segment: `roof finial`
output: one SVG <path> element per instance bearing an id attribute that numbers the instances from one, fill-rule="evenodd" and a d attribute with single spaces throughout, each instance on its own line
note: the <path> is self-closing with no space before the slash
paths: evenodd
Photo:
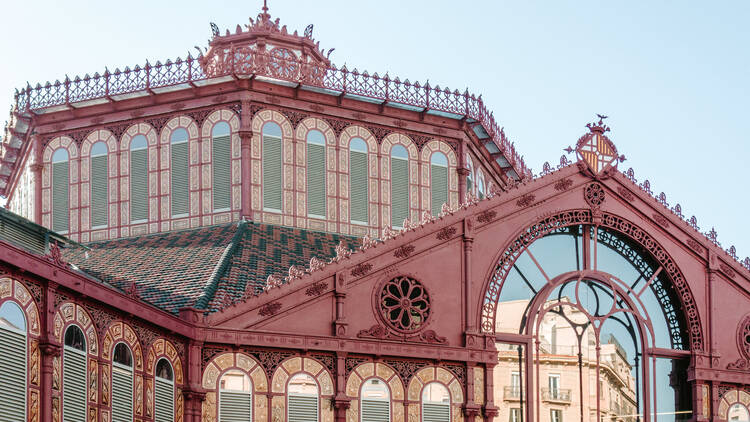
<path id="1" fill-rule="evenodd" d="M 268 10 L 267 4 L 267 0 L 264 0 L 264 4 L 262 10 L 264 14 L 267 14 Z"/>

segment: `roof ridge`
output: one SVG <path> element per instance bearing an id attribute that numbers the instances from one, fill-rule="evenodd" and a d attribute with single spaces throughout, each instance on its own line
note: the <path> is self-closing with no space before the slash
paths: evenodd
<path id="1" fill-rule="evenodd" d="M 247 221 L 243 219 L 237 223 L 237 230 L 222 254 L 210 276 L 207 284 L 204 289 L 204 293 L 195 303 L 195 307 L 199 309 L 205 309 L 213 298 L 218 288 L 219 281 L 226 270 L 229 262 L 234 255 L 240 243 L 240 239 L 245 235 L 247 225 Z"/>
<path id="2" fill-rule="evenodd" d="M 196 227 L 192 227 L 181 229 L 162 231 L 158 231 L 156 232 L 124 237 L 125 236 L 88 242 L 82 244 L 83 246 L 92 245 L 96 245 L 120 241 L 131 241 L 139 239 L 183 233 L 193 231 L 205 230 L 210 228 L 230 226 L 234 224 L 234 222 L 229 223 L 223 223 L 207 225 L 203 225 Z"/>

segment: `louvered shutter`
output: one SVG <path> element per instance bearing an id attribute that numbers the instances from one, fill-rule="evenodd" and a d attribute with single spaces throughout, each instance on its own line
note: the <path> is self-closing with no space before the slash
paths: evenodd
<path id="1" fill-rule="evenodd" d="M 174 422 L 174 386 L 171 381 L 162 379 L 156 376 L 155 383 L 155 411 L 154 422 Z"/>
<path id="2" fill-rule="evenodd" d="M 361 402 L 361 422 L 390 422 L 390 400 L 381 400 L 363 399 Z"/>
<path id="3" fill-rule="evenodd" d="M 130 215 L 131 221 L 147 220 L 147 216 L 148 192 L 148 169 L 147 167 L 148 153 L 147 149 L 131 150 L 130 159 L 131 160 L 130 167 Z"/>
<path id="4" fill-rule="evenodd" d="M 230 136 L 215 136 L 212 141 L 213 197 L 213 204 L 214 210 L 229 209 L 231 205 L 231 141 Z"/>
<path id="5" fill-rule="evenodd" d="M 350 213 L 352 222 L 368 223 L 368 208 L 369 204 L 368 191 L 368 172 L 367 153 L 354 151 L 350 151 Z"/>
<path id="6" fill-rule="evenodd" d="M 112 373 L 112 422 L 132 422 L 133 418 L 132 414 L 133 392 L 133 374 L 131 369 L 126 369 L 113 364 Z"/>
<path id="7" fill-rule="evenodd" d="M 404 219 L 409 217 L 409 179 L 408 160 L 391 157 L 391 200 L 392 204 L 391 213 L 391 226 L 396 226 L 400 227 L 403 223 Z"/>
<path id="8" fill-rule="evenodd" d="M 288 422 L 318 422 L 318 397 L 314 396 L 294 394 L 288 394 Z"/>
<path id="9" fill-rule="evenodd" d="M 189 171 L 188 142 L 171 143 L 171 190 L 172 216 L 186 214 L 190 211 L 188 207 L 189 201 Z"/>
<path id="10" fill-rule="evenodd" d="M 308 215 L 326 218 L 326 197 L 325 150 L 325 146 L 307 143 L 307 178 L 308 200 Z"/>
<path id="11" fill-rule="evenodd" d="M 219 422 L 252 422 L 252 395 L 246 392 L 220 391 L 219 396 Z"/>
<path id="12" fill-rule="evenodd" d="M 270 210 L 281 211 L 282 207 L 282 143 L 280 138 L 265 136 L 263 139 L 263 156 L 262 160 L 263 170 L 263 207 Z"/>
<path id="13" fill-rule="evenodd" d="M 69 197 L 68 193 L 69 185 L 69 177 L 68 162 L 52 163 L 52 175 L 53 179 L 52 184 L 52 230 L 58 232 L 66 232 L 69 228 Z"/>
<path id="14" fill-rule="evenodd" d="M 108 175 L 107 162 L 108 160 L 106 155 L 91 157 L 91 175 L 90 179 L 91 187 L 91 227 L 106 226 L 108 222 Z"/>
<path id="15" fill-rule="evenodd" d="M 422 412 L 422 422 L 450 422 L 450 405 L 446 403 L 447 404 L 437 403 L 423 403 Z"/>
<path id="16" fill-rule="evenodd" d="M 45 237 L 22 226 L 11 221 L 0 221 L 0 238 L 42 255 L 45 254 Z"/>
<path id="17" fill-rule="evenodd" d="M 448 203 L 448 172 L 447 167 L 432 164 L 431 167 L 431 214 L 437 216 L 441 211 L 443 203 Z"/>
<path id="18" fill-rule="evenodd" d="M 62 400 L 63 408 L 63 422 L 86 422 L 86 417 L 87 365 L 85 352 L 67 347 L 64 347 L 63 362 L 63 396 Z"/>
<path id="19" fill-rule="evenodd" d="M 26 405 L 25 401 L 26 395 L 26 335 L 6 329 L 0 329 L 0 367 L 2 371 L 0 386 L 0 414 L 3 422 L 25 422 Z"/>

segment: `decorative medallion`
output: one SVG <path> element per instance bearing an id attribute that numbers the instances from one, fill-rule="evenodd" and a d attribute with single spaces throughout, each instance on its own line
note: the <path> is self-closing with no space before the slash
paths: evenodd
<path id="1" fill-rule="evenodd" d="M 355 277 L 359 277 L 363 276 L 367 274 L 371 271 L 372 267 L 372 264 L 368 263 L 360 263 L 351 270 L 350 274 Z"/>
<path id="2" fill-rule="evenodd" d="M 264 305 L 259 309 L 258 314 L 261 316 L 265 317 L 274 315 L 280 310 L 282 306 L 280 302 L 273 302 Z"/>
<path id="3" fill-rule="evenodd" d="M 316 282 L 306 289 L 305 294 L 308 296 L 318 296 L 324 292 L 327 289 L 328 285 L 326 282 L 322 281 L 318 282 Z"/>
<path id="4" fill-rule="evenodd" d="M 454 236 L 457 231 L 458 230 L 454 227 L 450 226 L 449 227 L 445 227 L 439 230 L 436 236 L 437 239 L 442 241 L 447 240 Z"/>
<path id="5" fill-rule="evenodd" d="M 699 242 L 698 242 L 693 239 L 687 239 L 686 244 L 687 242 L 688 246 L 696 252 L 702 255 L 705 251 L 703 247 L 701 246 Z"/>
<path id="6" fill-rule="evenodd" d="M 534 194 L 525 194 L 520 198 L 516 201 L 516 205 L 523 208 L 531 206 L 534 202 L 536 198 Z"/>
<path id="7" fill-rule="evenodd" d="M 635 199 L 634 195 L 629 191 L 623 187 L 621 186 L 617 188 L 618 193 L 626 200 L 629 202 L 633 202 Z"/>
<path id="8" fill-rule="evenodd" d="M 605 199 L 605 193 L 603 187 L 598 183 L 593 182 L 586 186 L 584 190 L 584 197 L 587 203 L 593 208 L 599 208 Z"/>
<path id="9" fill-rule="evenodd" d="M 397 248 L 394 252 L 394 257 L 402 259 L 405 258 L 409 257 L 414 251 L 415 250 L 415 246 L 411 245 L 402 245 L 401 247 Z"/>
<path id="10" fill-rule="evenodd" d="M 497 212 L 493 210 L 486 210 L 478 215 L 476 220 L 480 223 L 488 223 L 492 221 L 496 216 Z"/>
<path id="11" fill-rule="evenodd" d="M 750 314 L 746 314 L 741 321 L 738 326 L 736 338 L 738 348 L 741 354 L 741 358 L 727 366 L 728 369 L 746 369 L 750 367 Z"/>
<path id="12" fill-rule="evenodd" d="M 606 175 L 616 168 L 618 163 L 625 160 L 624 155 L 619 155 L 615 146 L 604 133 L 610 130 L 602 121 L 608 117 L 598 114 L 599 120 L 597 123 L 590 123 L 586 125 L 590 132 L 582 136 L 577 142 L 575 150 L 579 163 L 584 163 L 586 167 L 592 175 L 596 177 Z M 572 148 L 568 147 L 565 151 L 572 152 Z"/>
<path id="13" fill-rule="evenodd" d="M 572 180 L 565 178 L 564 179 L 558 180 L 553 186 L 556 191 L 564 191 L 570 188 L 573 184 Z"/>
<path id="14" fill-rule="evenodd" d="M 734 270 L 728 265 L 722 262 L 721 262 L 719 266 L 722 272 L 723 272 L 728 276 L 731 278 L 734 278 L 736 274 Z"/>
<path id="15" fill-rule="evenodd" d="M 427 322 L 431 311 L 429 295 L 420 282 L 413 278 L 405 276 L 399 276 L 384 283 L 379 295 L 377 296 L 380 314 L 384 322 L 391 328 L 401 333 L 413 333 L 419 331 Z"/>
<path id="16" fill-rule="evenodd" d="M 654 220 L 661 226 L 665 228 L 669 228 L 671 226 L 670 225 L 668 221 L 665 217 L 660 214 L 654 212 L 653 216 Z"/>

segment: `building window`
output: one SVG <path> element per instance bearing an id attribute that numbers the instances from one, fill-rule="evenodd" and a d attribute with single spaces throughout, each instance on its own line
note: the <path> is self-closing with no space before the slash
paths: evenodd
<path id="1" fill-rule="evenodd" d="M 474 168 L 473 163 L 468 153 L 467 153 L 465 157 L 466 162 L 466 166 L 468 170 L 468 174 L 466 180 L 466 192 L 469 193 L 474 194 Z"/>
<path id="2" fill-rule="evenodd" d="M 430 162 L 431 186 L 431 214 L 437 216 L 442 211 L 442 205 L 448 203 L 448 163 L 447 158 L 442 152 L 436 152 L 432 154 Z"/>
<path id="3" fill-rule="evenodd" d="M 368 224 L 369 191 L 368 186 L 368 162 L 367 145 L 363 139 L 359 138 L 353 138 L 350 143 L 350 212 L 350 219 L 352 223 L 359 224 Z"/>
<path id="4" fill-rule="evenodd" d="M 263 206 L 264 210 L 276 212 L 281 212 L 282 206 L 282 197 L 283 193 L 282 186 L 283 179 L 282 166 L 282 133 L 281 128 L 277 123 L 269 122 L 262 127 L 262 155 L 263 179 L 262 183 L 263 187 Z"/>
<path id="5" fill-rule="evenodd" d="M 448 389 L 442 384 L 435 382 L 427 384 L 423 389 L 422 394 L 422 422 L 450 422 L 451 417 L 450 406 L 450 395 Z"/>
<path id="6" fill-rule="evenodd" d="M 385 381 L 375 378 L 371 378 L 363 383 L 360 398 L 361 396 L 360 422 L 390 422 L 390 393 Z"/>
<path id="7" fill-rule="evenodd" d="M 509 422 L 521 422 L 521 415 L 520 408 L 510 408 Z"/>
<path id="8" fill-rule="evenodd" d="M 172 217 L 178 217 L 187 216 L 189 212 L 189 158 L 188 133 L 185 128 L 177 128 L 172 133 L 170 138 L 171 148 L 171 195 Z"/>
<path id="9" fill-rule="evenodd" d="M 486 196 L 485 182 L 485 178 L 483 173 L 480 169 L 480 171 L 478 171 L 477 182 L 477 195 L 479 199 L 484 199 Z"/>
<path id="10" fill-rule="evenodd" d="M 728 420 L 733 421 L 747 422 L 750 421 L 750 414 L 747 409 L 744 405 L 739 403 L 736 403 L 730 407 L 728 411 Z"/>
<path id="11" fill-rule="evenodd" d="M 219 387 L 219 421 L 236 422 L 252 422 L 252 391 L 250 379 L 247 375 L 239 370 L 229 370 L 222 376 Z"/>
<path id="12" fill-rule="evenodd" d="M 108 166 L 107 147 L 104 142 L 97 142 L 92 146 L 90 157 L 91 162 L 90 173 L 90 191 L 91 205 L 90 210 L 91 225 L 93 229 L 106 227 L 108 223 Z"/>
<path id="13" fill-rule="evenodd" d="M 555 400 L 560 400 L 560 374 L 552 374 L 554 375 L 549 375 L 548 379 L 549 389 L 549 395 L 550 399 Z"/>
<path id="14" fill-rule="evenodd" d="M 137 135 L 131 140 L 130 147 L 130 219 L 131 223 L 145 222 L 148 217 L 148 144 L 145 135 Z"/>
<path id="15" fill-rule="evenodd" d="M 114 352 L 112 370 L 112 422 L 131 422 L 133 419 L 133 364 L 132 353 L 126 344 L 122 343 L 118 343 L 114 348 Z"/>
<path id="16" fill-rule="evenodd" d="M 322 132 L 315 130 L 310 130 L 307 134 L 307 186 L 308 216 L 315 218 L 325 218 L 326 214 L 326 167 L 325 138 Z"/>
<path id="17" fill-rule="evenodd" d="M 391 226 L 396 227 L 401 227 L 404 220 L 409 217 L 409 171 L 408 154 L 406 148 L 401 145 L 394 145 L 391 151 L 390 163 L 391 167 Z"/>
<path id="18" fill-rule="evenodd" d="M 63 397 L 62 401 L 63 421 L 83 421 L 87 420 L 86 410 L 87 398 L 87 367 L 86 344 L 85 338 L 83 333 L 79 327 L 75 325 L 71 325 L 66 330 L 64 339 L 63 356 Z"/>
<path id="19" fill-rule="evenodd" d="M 558 409 L 551 409 L 550 412 L 550 418 L 551 422 L 562 422 L 562 411 Z"/>
<path id="20" fill-rule="evenodd" d="M 222 121 L 215 124 L 212 129 L 212 159 L 213 193 L 213 205 L 214 211 L 222 211 L 229 210 L 231 206 L 231 136 L 229 123 Z"/>
<path id="21" fill-rule="evenodd" d="M 2 382 L 0 382 L 0 397 L 3 402 L 2 408 L 4 421 L 13 422 L 26 422 L 26 366 L 27 346 L 26 324 L 24 314 L 20 307 L 15 302 L 7 301 L 0 306 L 0 344 L 2 348 L 0 355 L 0 367 L 3 371 Z"/>
<path id="22" fill-rule="evenodd" d="M 55 151 L 52 157 L 52 230 L 61 233 L 66 233 L 69 229 L 69 158 L 67 150 L 60 148 Z"/>
<path id="23" fill-rule="evenodd" d="M 319 418 L 319 391 L 317 383 L 310 375 L 304 373 L 300 373 L 293 376 L 288 383 L 288 393 L 287 398 L 288 402 L 287 409 L 287 422 L 318 422 Z"/>
<path id="24" fill-rule="evenodd" d="M 173 422 L 174 418 L 174 386 L 173 371 L 171 365 L 166 359 L 162 358 L 158 362 L 156 366 L 155 379 L 155 391 L 154 395 L 155 401 L 155 407 L 154 422 Z"/>
<path id="25" fill-rule="evenodd" d="M 520 376 L 519 372 L 512 372 L 511 377 L 511 386 L 510 384 L 511 389 L 510 394 L 511 392 L 511 397 L 516 398 L 520 397 Z"/>

